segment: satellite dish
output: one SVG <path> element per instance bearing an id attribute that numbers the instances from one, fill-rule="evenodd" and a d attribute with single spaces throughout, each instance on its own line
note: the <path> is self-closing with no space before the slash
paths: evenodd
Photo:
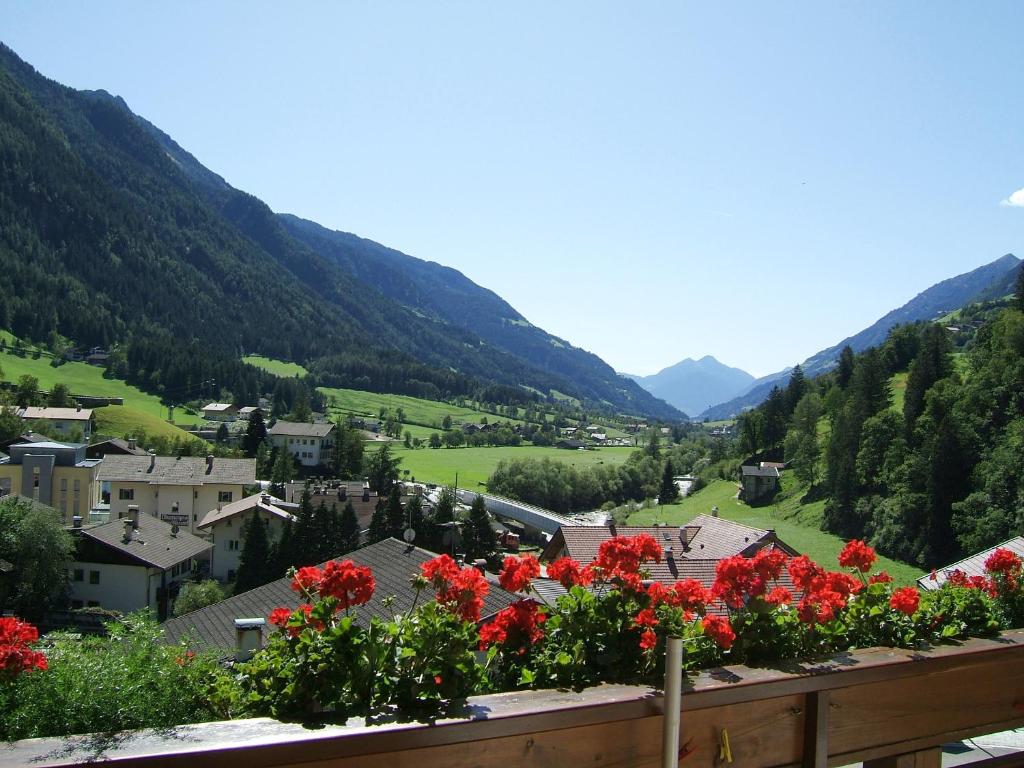
<path id="1" fill-rule="evenodd" d="M 403 537 L 406 542 L 411 544 L 414 540 L 416 536 L 416 531 L 411 527 L 404 530 Z"/>

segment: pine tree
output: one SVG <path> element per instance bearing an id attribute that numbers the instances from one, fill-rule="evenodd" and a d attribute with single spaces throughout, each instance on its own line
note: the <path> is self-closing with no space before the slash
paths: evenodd
<path id="1" fill-rule="evenodd" d="M 254 512 L 244 529 L 244 542 L 240 557 L 234 590 L 236 595 L 267 583 L 274 578 L 271 566 L 271 549 L 267 534 L 267 526 L 260 515 Z"/>
<path id="2" fill-rule="evenodd" d="M 393 457 L 389 446 L 385 443 L 379 450 L 370 457 L 367 468 L 367 475 L 370 489 L 382 496 L 390 491 L 391 487 L 397 480 L 399 475 L 398 466 L 401 460 Z"/>
<path id="3" fill-rule="evenodd" d="M 264 419 L 260 409 L 256 409 L 252 413 L 249 418 L 245 435 L 243 439 L 242 447 L 247 457 L 256 457 L 260 447 L 267 438 L 267 431 Z"/>
<path id="4" fill-rule="evenodd" d="M 375 543 L 384 540 L 390 536 L 387 511 L 387 502 L 386 497 L 379 497 L 369 525 L 368 534 L 368 543 Z"/>
<path id="5" fill-rule="evenodd" d="M 340 516 L 338 542 L 340 553 L 347 553 L 359 548 L 360 544 L 360 532 L 358 519 L 353 505 L 351 501 L 347 501 Z"/>
<path id="6" fill-rule="evenodd" d="M 278 498 L 284 499 L 285 495 L 285 486 L 295 476 L 295 462 L 286 446 L 282 446 L 277 449 L 277 454 L 275 458 L 271 472 L 271 479 L 272 483 L 271 490 Z"/>
<path id="7" fill-rule="evenodd" d="M 497 545 L 497 537 L 491 526 L 490 519 L 482 495 L 478 495 L 471 506 L 468 518 L 464 527 L 464 544 L 467 560 L 471 561 L 480 558 L 486 558 L 495 552 Z"/>
<path id="8" fill-rule="evenodd" d="M 401 501 L 401 490 L 399 485 L 395 484 L 391 488 L 388 498 L 386 515 L 387 517 L 388 535 L 397 538 L 401 540 L 407 524 L 405 511 Z"/>
<path id="9" fill-rule="evenodd" d="M 674 479 L 674 468 L 671 459 L 666 460 L 659 492 L 659 504 L 670 504 L 674 502 L 678 499 L 679 491 Z"/>
<path id="10" fill-rule="evenodd" d="M 316 558 L 319 554 L 319 543 L 316 538 L 314 512 L 308 484 L 304 489 L 300 498 L 300 503 L 291 537 L 289 553 L 290 564 L 298 567 L 317 564 L 322 561 Z"/>
<path id="11" fill-rule="evenodd" d="M 274 543 L 272 557 L 274 578 L 280 578 L 286 575 L 289 568 L 296 565 L 294 558 L 293 533 L 294 535 L 295 522 L 287 522 L 283 527 L 281 535 Z"/>
<path id="12" fill-rule="evenodd" d="M 853 374 L 854 364 L 854 354 L 852 348 L 847 344 L 841 351 L 839 359 L 836 377 L 837 382 L 840 388 L 845 389 L 849 382 Z"/>
<path id="13" fill-rule="evenodd" d="M 1018 268 L 1018 273 L 1016 278 L 1014 291 L 1015 295 L 1013 306 L 1019 311 L 1024 312 L 1024 262 Z"/>

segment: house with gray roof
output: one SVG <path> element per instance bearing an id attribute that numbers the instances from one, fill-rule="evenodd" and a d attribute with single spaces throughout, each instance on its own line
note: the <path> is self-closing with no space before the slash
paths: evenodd
<path id="1" fill-rule="evenodd" d="M 82 437 L 73 439 L 80 439 L 87 442 L 91 436 L 93 411 L 89 409 L 84 409 L 80 406 L 72 407 L 29 406 L 18 410 L 18 415 L 25 421 L 31 423 L 41 423 L 58 434 L 62 438 L 66 438 L 72 435 L 77 430 Z"/>
<path id="2" fill-rule="evenodd" d="M 268 429 L 267 434 L 272 444 L 280 450 L 287 450 L 304 467 L 316 467 L 322 465 L 330 465 L 333 461 L 334 439 L 335 424 L 328 422 L 306 423 L 278 420 Z"/>
<path id="3" fill-rule="evenodd" d="M 72 527 L 70 531 L 76 540 L 75 557 L 68 565 L 71 608 L 100 607 L 125 613 L 149 608 L 161 620 L 166 617 L 182 583 L 200 570 L 200 563 L 208 558 L 213 544 L 184 530 L 134 510 L 132 516 L 98 525 Z"/>
<path id="4" fill-rule="evenodd" d="M 109 497 L 110 521 L 127 517 L 130 506 L 138 506 L 142 514 L 152 516 L 195 533 L 199 521 L 211 510 L 244 498 L 246 487 L 255 485 L 255 459 L 182 456 L 178 457 L 122 455 L 107 455 L 104 459 L 99 474 L 105 498 Z"/>
<path id="5" fill-rule="evenodd" d="M 163 624 L 165 642 L 176 643 L 188 637 L 198 649 L 230 653 L 236 648 L 235 619 L 260 618 L 266 620 L 276 607 L 296 607 L 300 601 L 296 592 L 291 589 L 291 579 L 286 577 L 168 621 Z M 376 584 L 372 599 L 355 610 L 356 622 L 365 626 L 373 616 L 386 620 L 413 607 L 415 592 L 410 585 L 410 578 L 420 573 L 420 565 L 436 557 L 435 553 L 421 549 L 394 538 L 390 538 L 345 554 L 343 558 L 372 569 Z M 488 575 L 490 589 L 484 600 L 482 622 L 514 602 L 520 597 L 502 589 L 495 578 Z M 267 625 L 262 628 L 264 644 L 274 627 Z M 429 590 L 420 597 L 420 601 L 433 598 L 433 590 Z M 388 596 L 394 599 L 386 603 Z"/>
<path id="6" fill-rule="evenodd" d="M 741 489 L 739 498 L 749 504 L 753 504 L 759 501 L 768 499 L 778 491 L 779 487 L 780 476 L 778 467 L 773 465 L 769 466 L 763 465 L 759 466 L 741 466 Z"/>
<path id="7" fill-rule="evenodd" d="M 267 527 L 267 536 L 270 541 L 278 540 L 284 532 L 285 527 L 293 524 L 296 518 L 290 511 L 279 506 L 282 502 L 267 493 L 260 492 L 210 510 L 200 520 L 196 527 L 197 532 L 208 537 L 213 544 L 211 555 L 210 576 L 222 582 L 229 582 L 234 580 L 238 570 L 241 553 L 244 549 L 246 526 L 254 515 L 260 517 Z"/>

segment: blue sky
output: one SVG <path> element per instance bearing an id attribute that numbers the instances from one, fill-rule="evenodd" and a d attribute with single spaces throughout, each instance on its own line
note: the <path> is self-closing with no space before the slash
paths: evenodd
<path id="1" fill-rule="evenodd" d="M 1017 3 L 874 2 L 870 3 L 358 3 L 67 3 L 5 2 L 2 39 L 44 74 L 68 85 L 114 92 L 232 184 L 284 210 L 456 268 L 505 298 L 535 324 L 601 356 L 619 370 L 647 374 L 687 357 L 710 355 L 759 375 L 793 364 L 859 330 L 930 285 L 1012 252 L 1024 257 L 1024 108 L 1020 79 L 1024 5 Z"/>

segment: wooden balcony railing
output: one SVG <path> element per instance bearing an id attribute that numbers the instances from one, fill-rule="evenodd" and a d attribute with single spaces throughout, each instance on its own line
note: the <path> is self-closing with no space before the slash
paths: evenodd
<path id="1" fill-rule="evenodd" d="M 1024 629 L 986 640 L 979 639 L 919 652 L 879 648 L 842 654 L 817 663 L 791 663 L 768 668 L 726 667 L 702 671 L 684 681 L 680 766 L 727 766 L 725 741 L 734 766 L 837 766 L 863 761 L 869 767 L 938 768 L 942 743 L 1024 726 Z M 532 766 L 660 766 L 663 697 L 647 687 L 606 685 L 579 692 L 543 691 L 510 693 L 470 698 L 459 715 L 436 723 L 409 722 L 351 723 L 315 729 L 261 718 L 178 727 L 169 732 L 140 732 L 113 739 L 90 737 L 30 740 L 0 748 L 0 765 L 12 768 L 77 765 L 103 758 L 122 768 L 261 768 L 281 765 L 308 768 L 448 768 Z M 988 765 L 1024 765 L 1024 759 L 1003 758 Z"/>

